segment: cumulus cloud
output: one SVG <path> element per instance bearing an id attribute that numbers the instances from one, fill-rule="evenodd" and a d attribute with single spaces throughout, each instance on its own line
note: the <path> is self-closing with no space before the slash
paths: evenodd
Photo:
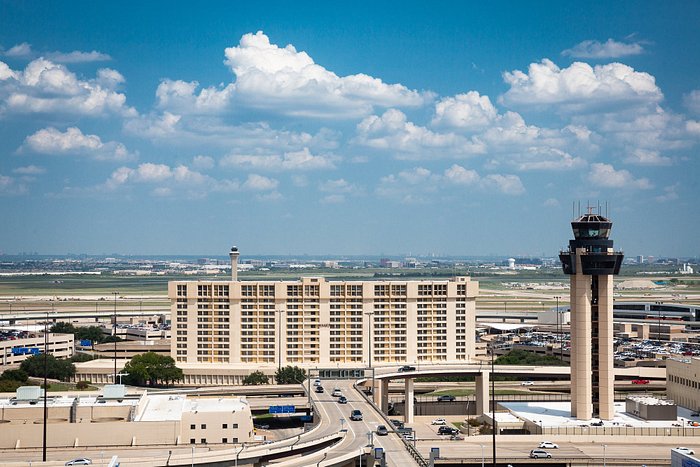
<path id="1" fill-rule="evenodd" d="M 700 114 L 700 90 L 693 90 L 684 96 L 684 104 L 689 111 L 695 114 Z M 1 80 L 2 72 L 0 68 L 0 78 Z"/>
<path id="2" fill-rule="evenodd" d="M 612 165 L 603 163 L 595 163 L 591 165 L 591 169 L 588 175 L 588 180 L 593 184 L 597 186 L 608 188 L 639 189 L 648 189 L 652 188 L 651 182 L 645 178 L 635 178 L 628 170 L 616 170 Z"/>
<path id="3" fill-rule="evenodd" d="M 497 118 L 498 112 L 491 102 L 488 96 L 483 96 L 475 91 L 470 91 L 464 94 L 458 94 L 452 97 L 446 97 L 438 101 L 435 106 L 435 114 L 432 120 L 431 125 L 438 126 L 452 127 L 466 129 L 479 129 L 489 125 Z"/>
<path id="4" fill-rule="evenodd" d="M 39 175 L 44 173 L 47 171 L 42 167 L 34 165 L 27 165 L 29 166 L 18 167 L 13 169 L 13 173 L 24 175 L 30 175 L 28 176 Z"/>
<path id="5" fill-rule="evenodd" d="M 181 113 L 219 113 L 225 110 L 231 103 L 235 89 L 235 85 L 231 84 L 222 88 L 208 87 L 196 93 L 199 83 L 195 81 L 189 82 L 178 80 L 172 80 L 166 79 L 160 83 L 156 91 L 157 104 L 160 108 Z"/>
<path id="6" fill-rule="evenodd" d="M 357 126 L 357 133 L 356 142 L 363 145 L 377 149 L 399 151 L 407 155 L 412 153 L 420 155 L 429 154 L 479 154 L 484 152 L 485 148 L 480 141 L 452 133 L 438 133 L 408 121 L 404 113 L 396 109 L 389 109 L 380 116 L 373 115 L 365 118 Z"/>
<path id="7" fill-rule="evenodd" d="M 679 198 L 679 196 L 677 192 L 680 187 L 680 183 L 676 183 L 676 184 L 665 187 L 662 194 L 655 197 L 656 202 L 666 202 L 673 201 Z"/>
<path id="8" fill-rule="evenodd" d="M 299 151 L 288 152 L 281 155 L 255 155 L 231 154 L 226 156 L 221 159 L 220 164 L 225 167 L 235 167 L 243 169 L 248 169 L 272 171 L 295 171 L 314 170 L 331 169 L 335 168 L 334 162 L 337 158 L 330 155 L 313 155 L 307 147 Z"/>
<path id="9" fill-rule="evenodd" d="M 17 44 L 6 51 L 4 55 L 9 57 L 18 58 L 27 57 L 32 55 L 31 45 L 26 42 L 22 42 L 24 43 Z"/>
<path id="10" fill-rule="evenodd" d="M 211 169 L 215 167 L 215 162 L 213 158 L 209 156 L 198 155 L 193 158 L 192 166 L 198 169 L 205 170 Z"/>
<path id="11" fill-rule="evenodd" d="M 73 155 L 84 156 L 100 160 L 126 161 L 137 158 L 137 153 L 128 151 L 122 143 L 114 142 L 103 142 L 98 135 L 83 134 L 78 127 L 70 127 L 64 132 L 52 127 L 48 127 L 28 136 L 19 151 L 29 151 L 42 154 L 61 155 Z"/>
<path id="12" fill-rule="evenodd" d="M 24 113 L 61 113 L 98 116 L 113 114 L 124 116 L 135 116 L 137 111 L 127 106 L 125 95 L 114 90 L 115 85 L 123 82 L 123 77 L 113 70 L 107 70 L 99 73 L 97 79 L 81 80 L 63 65 L 43 58 L 39 58 L 29 63 L 23 71 L 13 71 L 4 64 L 0 65 L 0 110 Z"/>
<path id="13" fill-rule="evenodd" d="M 624 159 L 624 162 L 631 164 L 638 165 L 661 166 L 666 165 L 670 165 L 672 162 L 671 158 L 661 155 L 657 150 L 647 150 L 638 148 L 629 153 Z"/>
<path id="14" fill-rule="evenodd" d="M 580 168 L 587 165 L 586 161 L 583 157 L 574 156 L 567 152 L 556 148 L 546 147 L 530 147 L 517 154 L 513 154 L 507 162 L 516 168 L 521 171 L 546 170 L 568 170 Z"/>
<path id="15" fill-rule="evenodd" d="M 509 195 L 520 195 L 524 193 L 525 189 L 519 177 L 511 174 L 491 174 L 484 176 L 479 175 L 476 171 L 454 164 L 442 173 L 435 173 L 423 167 L 417 167 L 412 169 L 401 171 L 397 174 L 391 174 L 381 178 L 376 191 L 379 196 L 396 199 L 405 203 L 420 203 L 429 201 L 430 195 L 441 189 L 449 189 L 449 187 L 470 187 L 486 193 L 497 193 Z"/>
<path id="16" fill-rule="evenodd" d="M 274 179 L 259 175 L 255 174 L 250 174 L 242 186 L 243 189 L 255 191 L 265 191 L 274 190 L 278 185 L 278 181 Z"/>
<path id="17" fill-rule="evenodd" d="M 576 58 L 593 59 L 601 59 L 618 58 L 628 56 L 639 55 L 645 52 L 641 43 L 637 42 L 627 43 L 623 42 L 619 42 L 610 38 L 604 43 L 594 40 L 585 40 L 571 48 L 562 51 L 562 55 Z"/>
<path id="18" fill-rule="evenodd" d="M 26 185 L 22 183 L 13 177 L 4 175 L 0 172 L 0 195 L 21 195 L 27 193 L 28 189 Z"/>
<path id="19" fill-rule="evenodd" d="M 580 111 L 635 104 L 651 104 L 659 102 L 663 97 L 661 90 L 657 87 L 653 76 L 644 72 L 639 72 L 626 65 L 619 63 L 591 66 L 587 63 L 575 62 L 567 68 L 560 68 L 550 60 L 544 59 L 539 63 L 531 63 L 527 73 L 517 70 L 504 73 L 504 80 L 511 87 L 501 98 L 502 102 L 509 105 L 532 106 L 541 106 L 556 105 L 558 110 L 571 111 Z"/>

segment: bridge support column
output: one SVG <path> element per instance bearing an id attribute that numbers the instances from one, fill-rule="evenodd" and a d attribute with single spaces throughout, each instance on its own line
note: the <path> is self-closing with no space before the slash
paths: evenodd
<path id="1" fill-rule="evenodd" d="M 374 403 L 378 406 L 383 413 L 388 413 L 388 403 L 389 383 L 389 379 L 382 379 L 375 382 L 375 390 L 373 399 Z"/>
<path id="2" fill-rule="evenodd" d="M 404 421 L 406 423 L 413 423 L 414 419 L 414 378 L 405 378 L 405 399 L 404 410 L 405 408 Z"/>
<path id="3" fill-rule="evenodd" d="M 490 373 L 484 371 L 476 376 L 476 415 L 479 416 L 489 412 L 489 387 Z"/>

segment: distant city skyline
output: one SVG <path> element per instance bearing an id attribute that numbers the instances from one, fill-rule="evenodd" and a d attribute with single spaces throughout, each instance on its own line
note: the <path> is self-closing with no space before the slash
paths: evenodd
<path id="1" fill-rule="evenodd" d="M 252 4 L 213 3 L 204 8 L 168 3 L 135 4 L 0 2 L 0 251 L 9 254 L 32 250 L 42 254 L 221 255 L 234 243 L 245 251 L 275 255 L 400 255 L 434 252 L 451 256 L 554 256 L 567 245 L 573 203 L 608 204 L 616 245 L 628 255 L 694 257 L 699 254 L 700 93 L 699 4 L 694 2 L 651 3 L 642 1 L 516 4 L 503 2 L 428 5 L 420 2 Z"/>

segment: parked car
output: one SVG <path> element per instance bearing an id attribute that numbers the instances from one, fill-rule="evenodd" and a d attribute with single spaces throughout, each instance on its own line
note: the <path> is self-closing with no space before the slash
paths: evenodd
<path id="1" fill-rule="evenodd" d="M 347 404 L 348 401 L 346 397 L 344 396 L 340 396 L 337 402 L 340 404 Z"/>
<path id="2" fill-rule="evenodd" d="M 534 385 L 534 382 L 530 380 L 526 380 L 521 382 L 521 386 L 530 386 Z"/>
<path id="3" fill-rule="evenodd" d="M 632 384 L 636 384 L 640 385 L 645 384 L 649 384 L 650 382 L 650 380 L 646 379 L 634 379 L 636 380 L 632 380 Z"/>
<path id="4" fill-rule="evenodd" d="M 600 420 L 596 422 L 592 422 L 591 425 L 592 426 L 603 426 L 604 424 L 605 423 L 601 420 Z"/>
<path id="5" fill-rule="evenodd" d="M 695 455 L 695 451 L 689 448 L 685 447 L 676 447 L 675 450 L 680 452 L 684 454 L 691 455 Z"/>
<path id="6" fill-rule="evenodd" d="M 65 466 L 88 465 L 91 465 L 92 463 L 91 459 L 87 458 L 78 458 L 72 460 L 65 463 Z"/>
<path id="7" fill-rule="evenodd" d="M 552 458 L 552 455 L 546 451 L 539 449 L 534 449 L 530 451 L 530 453 L 529 457 L 537 459 L 542 458 Z"/>
<path id="8" fill-rule="evenodd" d="M 320 386 L 320 385 L 315 388 L 315 392 L 319 393 L 323 393 L 324 391 L 324 390 L 323 386 Z"/>
<path id="9" fill-rule="evenodd" d="M 689 416 L 696 417 L 700 417 L 700 413 L 698 412 L 694 412 Z"/>
<path id="10" fill-rule="evenodd" d="M 442 395 L 437 397 L 437 401 L 440 402 L 452 402 L 456 400 L 455 396 L 451 395 Z"/>
<path id="11" fill-rule="evenodd" d="M 363 420 L 363 416 L 361 411 L 356 409 L 354 410 L 352 410 L 350 417 L 351 420 L 354 421 L 361 421 Z"/>
<path id="12" fill-rule="evenodd" d="M 438 430 L 438 435 L 456 435 L 460 432 L 456 429 L 448 426 L 440 426 Z"/>
<path id="13" fill-rule="evenodd" d="M 320 386 L 322 384 L 320 379 L 315 379 L 313 385 L 316 386 Z"/>
<path id="14" fill-rule="evenodd" d="M 334 388 L 333 392 L 330 394 L 334 397 L 338 397 L 342 396 L 342 393 L 340 389 L 338 388 Z"/>
<path id="15" fill-rule="evenodd" d="M 403 372 L 416 371 L 416 367 L 408 365 L 404 365 L 404 366 L 398 368 L 398 372 Z"/>
<path id="16" fill-rule="evenodd" d="M 415 440 L 415 436 L 414 432 L 410 431 L 412 432 L 407 432 L 402 434 L 403 438 L 408 441 L 413 441 Z"/>
<path id="17" fill-rule="evenodd" d="M 431 425 L 446 425 L 447 423 L 445 419 L 443 418 L 438 418 L 433 420 L 432 419 Z"/>
<path id="18" fill-rule="evenodd" d="M 384 425 L 378 425 L 376 430 L 376 434 L 379 436 L 384 436 L 388 435 L 388 430 L 386 426 Z"/>
<path id="19" fill-rule="evenodd" d="M 540 443 L 538 447 L 540 448 L 551 449 L 558 449 L 558 445 L 552 442 L 546 441 L 544 441 Z"/>

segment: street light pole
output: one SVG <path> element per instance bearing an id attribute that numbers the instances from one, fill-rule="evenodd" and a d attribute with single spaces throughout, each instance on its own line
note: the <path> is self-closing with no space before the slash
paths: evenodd
<path id="1" fill-rule="evenodd" d="M 48 384 L 47 380 L 48 366 L 48 327 L 49 315 L 47 311 L 46 315 L 44 333 L 44 383 L 43 412 L 43 436 L 42 457 L 42 461 L 46 463 L 47 457 L 47 431 L 48 411 L 47 400 Z M 51 304 L 53 312 L 53 300 Z"/>
<path id="2" fill-rule="evenodd" d="M 115 291 L 111 293 L 113 293 L 114 297 L 113 322 L 113 333 L 114 341 L 113 345 L 114 361 L 114 376 L 113 383 L 117 385 L 117 339 L 116 341 L 117 333 L 117 297 L 119 292 Z"/>
<path id="3" fill-rule="evenodd" d="M 496 467 L 496 426 L 497 426 L 495 418 L 495 407 L 496 403 L 495 398 L 495 390 L 494 357 L 495 350 L 492 344 L 491 349 L 491 393 L 492 415 L 492 455 L 493 457 L 492 462 L 492 466 Z"/>

